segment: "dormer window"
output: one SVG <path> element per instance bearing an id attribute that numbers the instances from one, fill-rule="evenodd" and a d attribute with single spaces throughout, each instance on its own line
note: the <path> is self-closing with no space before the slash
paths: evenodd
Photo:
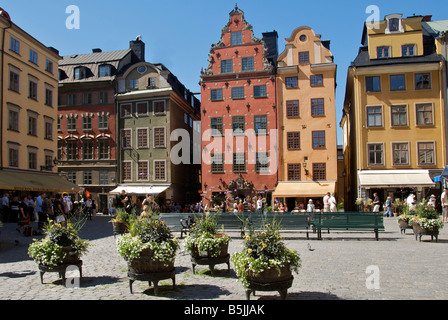
<path id="1" fill-rule="evenodd" d="M 74 71 L 74 76 L 75 80 L 79 80 L 87 78 L 86 77 L 86 69 L 83 67 L 76 67 Z"/>
<path id="2" fill-rule="evenodd" d="M 385 33 L 391 33 L 404 32 L 404 30 L 402 24 L 402 15 L 400 14 L 392 14 L 385 17 L 387 24 L 386 30 Z"/>
<path id="3" fill-rule="evenodd" d="M 109 65 L 101 65 L 99 68 L 99 76 L 102 77 L 111 76 L 111 66 Z"/>

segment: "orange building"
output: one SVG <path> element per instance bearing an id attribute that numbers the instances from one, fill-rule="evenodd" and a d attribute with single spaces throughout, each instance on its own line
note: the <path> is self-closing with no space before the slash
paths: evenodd
<path id="1" fill-rule="evenodd" d="M 332 193 L 336 192 L 337 170 L 337 143 L 335 105 L 336 65 L 329 47 L 331 41 L 322 41 L 320 35 L 316 35 L 311 28 L 303 26 L 293 30 L 290 38 L 286 39 L 285 51 L 278 56 L 277 82 L 278 94 L 279 146 L 279 182 L 273 196 L 279 201 L 284 201 L 289 210 L 305 208 L 310 198 L 322 201 L 322 197 L 328 192 Z"/>
<path id="2" fill-rule="evenodd" d="M 263 34 L 263 39 L 256 38 L 253 33 L 252 26 L 246 22 L 243 11 L 236 7 L 230 13 L 229 21 L 222 31 L 220 42 L 212 45 L 209 57 L 209 66 L 201 75 L 202 114 L 202 178 L 203 194 L 208 201 L 220 203 L 226 201 L 228 205 L 233 205 L 233 201 L 240 199 L 252 199 L 260 194 L 269 202 L 277 181 L 277 173 L 276 96 L 275 67 L 277 55 L 277 35 L 276 31 Z"/>

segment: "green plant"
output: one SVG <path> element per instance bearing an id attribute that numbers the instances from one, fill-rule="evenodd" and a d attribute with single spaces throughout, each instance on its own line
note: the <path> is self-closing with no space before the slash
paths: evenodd
<path id="1" fill-rule="evenodd" d="M 48 221 L 44 227 L 45 238 L 39 241 L 35 239 L 33 243 L 29 246 L 28 253 L 29 255 L 36 263 L 52 267 L 62 263 L 67 254 L 63 249 L 65 247 L 71 247 L 73 253 L 78 257 L 87 252 L 88 248 L 90 245 L 89 241 L 81 239 L 78 235 L 78 224 L 72 224 L 69 220 L 65 223 L 57 223 L 53 221 Z"/>
<path id="2" fill-rule="evenodd" d="M 173 237 L 171 231 L 165 223 L 157 218 L 149 217 L 147 218 L 130 220 L 129 232 L 118 239 L 117 244 L 118 253 L 127 260 L 131 262 L 135 259 L 140 257 L 142 252 L 147 249 L 151 249 L 153 252 L 153 257 L 155 260 L 164 261 L 167 263 L 174 260 L 177 251 L 179 247 L 179 243 L 178 239 Z"/>
<path id="3" fill-rule="evenodd" d="M 236 272 L 243 284 L 247 287 L 248 283 L 247 279 L 248 275 L 255 276 L 266 270 L 276 268 L 280 274 L 280 268 L 289 265 L 292 271 L 298 273 L 301 264 L 300 257 L 297 251 L 289 249 L 285 245 L 280 233 L 280 224 L 274 220 L 266 224 L 258 231 L 252 231 L 245 238 L 243 251 L 238 253 L 234 253 L 232 257 Z"/>
<path id="4" fill-rule="evenodd" d="M 218 227 L 216 217 L 212 215 L 204 215 L 200 217 L 195 217 L 196 222 L 193 225 L 190 230 L 190 234 L 185 238 L 184 243 L 185 249 L 193 256 L 197 252 L 210 252 L 212 257 L 216 257 L 219 255 L 222 246 L 228 244 L 231 238 L 228 235 L 224 234 L 224 230 L 218 233 Z"/>
<path id="5" fill-rule="evenodd" d="M 418 204 L 415 209 L 415 216 L 412 217 L 411 222 L 418 224 L 421 228 L 432 231 L 438 230 L 442 229 L 444 225 L 443 220 L 439 218 L 439 214 L 434 207 L 430 205 L 425 201 Z"/>

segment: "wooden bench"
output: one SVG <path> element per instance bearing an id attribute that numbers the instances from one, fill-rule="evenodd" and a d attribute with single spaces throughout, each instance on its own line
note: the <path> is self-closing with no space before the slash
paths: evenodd
<path id="1" fill-rule="evenodd" d="M 313 218 L 311 222 L 313 230 L 317 230 L 318 241 L 322 239 L 322 229 L 327 229 L 329 234 L 330 229 L 339 230 L 373 230 L 377 241 L 379 240 L 379 231 L 384 231 L 383 213 L 367 212 L 325 212 L 323 213 L 314 213 Z"/>

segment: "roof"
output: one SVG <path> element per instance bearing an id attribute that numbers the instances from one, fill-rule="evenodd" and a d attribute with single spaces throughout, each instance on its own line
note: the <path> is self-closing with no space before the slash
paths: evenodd
<path id="1" fill-rule="evenodd" d="M 58 61 L 60 66 L 72 65 L 93 64 L 109 62 L 118 61 L 124 58 L 128 53 L 132 51 L 130 48 L 126 50 L 122 50 L 107 52 L 102 52 L 87 54 L 74 55 L 68 56 L 64 56 L 62 60 Z"/>
<path id="2" fill-rule="evenodd" d="M 423 56 L 402 57 L 381 59 L 370 59 L 368 49 L 367 47 L 361 47 L 358 55 L 354 61 L 352 66 L 359 67 L 365 67 L 382 66 L 391 65 L 406 64 L 429 63 L 437 63 L 443 61 L 443 57 L 438 55 L 435 53 Z"/>
<path id="3" fill-rule="evenodd" d="M 448 32 L 448 20 L 443 20 L 439 21 L 434 21 L 422 22 L 422 27 L 427 31 L 435 38 L 442 36 L 442 34 Z"/>

